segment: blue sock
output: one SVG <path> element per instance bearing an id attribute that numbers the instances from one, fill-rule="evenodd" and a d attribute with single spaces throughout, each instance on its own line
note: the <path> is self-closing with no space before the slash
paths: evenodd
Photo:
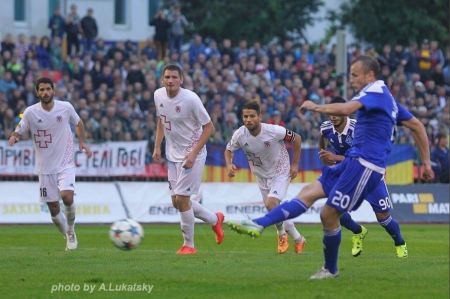
<path id="1" fill-rule="evenodd" d="M 324 231 L 323 241 L 324 249 L 323 248 L 325 263 L 324 268 L 328 269 L 331 273 L 335 274 L 338 270 L 337 268 L 337 264 L 339 248 L 341 240 L 341 227 L 339 227 L 332 231 Z"/>
<path id="2" fill-rule="evenodd" d="M 285 220 L 294 218 L 304 213 L 308 209 L 307 205 L 298 198 L 291 199 L 293 200 L 283 202 L 279 205 L 273 209 L 264 216 L 259 218 L 251 219 L 256 223 L 264 227 L 267 227 L 274 224 L 281 222 Z"/>
<path id="3" fill-rule="evenodd" d="M 400 231 L 400 227 L 397 221 L 390 216 L 388 218 L 383 220 L 379 219 L 378 221 L 384 228 L 389 234 L 392 238 L 394 240 L 395 246 L 397 246 L 405 244 L 405 242 L 402 236 Z"/>
<path id="4" fill-rule="evenodd" d="M 340 225 L 351 231 L 355 234 L 358 234 L 362 232 L 362 229 L 360 225 L 358 224 L 353 220 L 348 212 L 342 214 L 340 220 Z"/>

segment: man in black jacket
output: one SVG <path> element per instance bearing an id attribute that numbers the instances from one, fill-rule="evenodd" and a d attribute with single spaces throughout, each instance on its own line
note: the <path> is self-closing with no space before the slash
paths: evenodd
<path id="1" fill-rule="evenodd" d="M 84 52 L 90 52 L 94 41 L 98 34 L 98 29 L 96 21 L 94 17 L 93 16 L 93 9 L 89 8 L 86 15 L 81 19 L 81 27 L 84 38 Z"/>
<path id="2" fill-rule="evenodd" d="M 164 11 L 161 8 L 157 13 L 153 19 L 151 20 L 150 25 L 155 26 L 154 42 L 157 49 L 158 56 L 158 60 L 163 60 L 166 55 L 166 53 L 168 42 L 168 37 L 169 31 L 171 24 L 166 18 Z"/>

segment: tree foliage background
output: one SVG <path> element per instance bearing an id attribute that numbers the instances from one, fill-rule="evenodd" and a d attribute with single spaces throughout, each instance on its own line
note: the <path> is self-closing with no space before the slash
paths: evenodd
<path id="1" fill-rule="evenodd" d="M 193 0 L 182 2 L 182 10 L 188 20 L 194 24 L 194 31 L 204 36 L 209 36 L 220 40 L 224 38 L 229 38 L 236 42 L 243 37 L 250 42 L 257 41 L 264 43 L 271 41 L 274 37 L 283 38 L 290 36 L 303 37 L 302 31 L 309 25 L 313 24 L 313 14 L 318 11 L 323 2 L 322 0 L 213 0 Z"/>
<path id="2" fill-rule="evenodd" d="M 339 27 L 349 26 L 357 39 L 365 41 L 379 47 L 385 44 L 399 43 L 403 45 L 408 45 L 412 42 L 419 42 L 425 38 L 438 40 L 441 45 L 448 45 L 450 39 L 449 32 L 450 13 L 448 0 L 421 0 L 417 1 L 403 0 L 378 0 L 374 1 L 364 0 L 348 0 L 341 5 L 341 11 L 328 11 L 328 17 L 334 25 L 332 33 Z"/>
<path id="3" fill-rule="evenodd" d="M 266 43 L 276 38 L 283 39 L 290 36 L 304 41 L 303 30 L 314 23 L 313 15 L 324 5 L 324 0 L 192 0 L 188 1 L 170 0 L 163 0 L 164 6 L 169 7 L 177 2 L 181 4 L 182 11 L 193 26 L 188 34 L 195 32 L 205 37 L 212 37 L 218 40 L 229 38 L 236 42 L 243 38 L 251 43 L 255 41 Z M 327 18 L 331 23 L 325 42 L 335 34 L 337 29 L 344 28 L 348 26 L 358 40 L 366 42 L 380 48 L 385 44 L 399 43 L 405 46 L 414 41 L 419 42 L 425 38 L 438 40 L 441 45 L 447 45 L 450 39 L 449 30 L 450 15 L 449 0 L 343 0 L 339 10 L 328 11 Z"/>

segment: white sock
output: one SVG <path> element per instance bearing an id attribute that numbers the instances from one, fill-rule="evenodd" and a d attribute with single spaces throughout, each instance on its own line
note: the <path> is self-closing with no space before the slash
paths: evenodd
<path id="1" fill-rule="evenodd" d="M 286 234 L 286 232 L 285 228 L 283 224 L 283 222 L 280 222 L 275 224 L 277 231 L 278 236 L 281 236 Z"/>
<path id="2" fill-rule="evenodd" d="M 292 238 L 297 241 L 297 240 L 300 241 L 302 237 L 298 230 L 296 228 L 293 221 L 291 220 L 288 220 L 284 221 L 284 224 L 286 231 L 289 235 Z"/>
<path id="3" fill-rule="evenodd" d="M 64 213 L 60 212 L 55 216 L 52 216 L 51 218 L 53 222 L 57 227 L 60 232 L 65 236 L 68 228 L 67 227 L 67 222 Z"/>
<path id="4" fill-rule="evenodd" d="M 195 221 L 193 209 L 192 208 L 184 212 L 180 212 L 180 216 L 181 220 L 180 225 L 184 241 L 184 245 L 194 248 L 194 227 Z"/>
<path id="5" fill-rule="evenodd" d="M 75 202 L 74 204 L 73 202 L 71 206 L 65 206 L 65 212 L 67 219 L 68 228 L 73 231 L 74 229 L 75 215 L 76 209 Z"/>
<path id="6" fill-rule="evenodd" d="M 191 204 L 193 212 L 195 217 L 200 219 L 209 224 L 213 225 L 217 224 L 217 219 L 218 221 L 217 215 L 211 212 L 202 206 L 201 204 L 194 200 L 191 200 Z"/>

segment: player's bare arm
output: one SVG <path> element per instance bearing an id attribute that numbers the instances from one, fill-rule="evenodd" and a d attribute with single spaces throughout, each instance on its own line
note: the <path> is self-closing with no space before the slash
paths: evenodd
<path id="1" fill-rule="evenodd" d="M 322 162 L 323 163 L 327 165 L 333 165 L 340 161 L 344 160 L 345 157 L 341 155 L 338 155 L 326 150 L 322 149 L 320 149 L 319 153 L 319 157 Z"/>
<path id="2" fill-rule="evenodd" d="M 152 157 L 155 161 L 159 162 L 161 159 L 161 146 L 162 140 L 164 136 L 163 126 L 161 122 L 161 118 L 158 118 L 156 130 L 155 143 L 154 149 Z"/>
<path id="3" fill-rule="evenodd" d="M 79 149 L 83 152 L 89 157 L 93 156 L 92 155 L 92 153 L 89 147 L 85 144 L 84 139 L 85 133 L 84 124 L 82 120 L 80 120 L 77 125 L 76 128 L 76 132 L 79 142 Z"/>
<path id="4" fill-rule="evenodd" d="M 297 176 L 299 169 L 299 163 L 301 152 L 301 136 L 296 133 L 293 133 L 294 139 L 291 141 L 294 143 L 293 150 L 293 154 L 290 167 L 290 176 L 291 180 L 295 178 Z"/>
<path id="5" fill-rule="evenodd" d="M 197 156 L 200 151 L 205 145 L 214 130 L 214 126 L 211 121 L 210 122 L 204 125 L 203 126 L 203 130 L 198 142 L 197 143 L 193 148 L 191 152 L 187 155 L 184 162 L 183 163 L 183 167 L 187 169 L 188 169 L 192 168 Z"/>
<path id="6" fill-rule="evenodd" d="M 325 150 L 327 146 L 327 142 L 323 135 L 321 135 L 319 141 L 319 149 L 321 150 Z"/>
<path id="7" fill-rule="evenodd" d="M 402 125 L 410 129 L 413 135 L 414 140 L 419 150 L 420 155 L 422 163 L 424 167 L 424 170 L 422 174 L 423 178 L 427 181 L 430 181 L 434 176 L 433 170 L 432 170 L 431 166 L 430 153 L 428 143 L 428 139 L 424 125 L 415 117 L 414 117 L 406 121 L 402 121 Z"/>
<path id="8" fill-rule="evenodd" d="M 8 140 L 8 144 L 11 146 L 18 142 L 21 138 L 21 135 L 19 133 L 15 132 L 13 132 L 10 136 Z"/>
<path id="9" fill-rule="evenodd" d="M 228 177 L 234 177 L 237 171 L 237 166 L 232 163 L 233 157 L 233 152 L 229 151 L 231 150 L 226 149 L 224 153 L 224 156 L 226 164 L 227 173 Z"/>
<path id="10" fill-rule="evenodd" d="M 313 102 L 308 100 L 303 103 L 300 108 L 300 110 L 303 114 L 307 110 L 326 114 L 330 115 L 343 116 L 348 116 L 364 106 L 360 102 L 355 100 L 344 103 L 338 103 L 319 105 Z"/>

